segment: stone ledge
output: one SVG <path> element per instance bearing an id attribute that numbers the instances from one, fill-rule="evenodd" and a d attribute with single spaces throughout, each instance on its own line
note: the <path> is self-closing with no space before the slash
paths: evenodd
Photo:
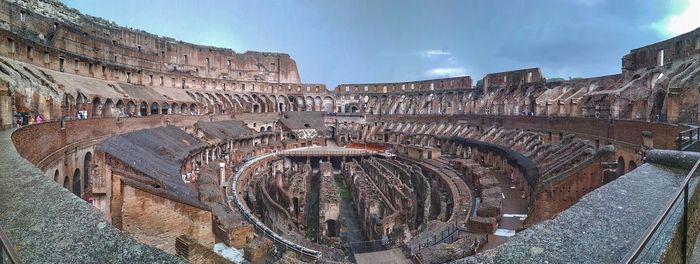
<path id="1" fill-rule="evenodd" d="M 482 252 L 474 256 L 458 260 L 453 263 L 617 263 L 628 253 L 662 210 L 682 182 L 688 170 L 680 169 L 652 163 L 645 163 L 634 170 L 582 197 L 580 201 L 554 218 L 540 223 L 518 233 L 506 243 L 496 248 Z"/>
<path id="2" fill-rule="evenodd" d="M 22 261 L 26 263 L 181 263 L 179 258 L 149 246 L 144 245 L 109 224 L 99 211 L 46 177 L 41 171 L 18 154 L 9 137 L 14 130 L 0 131 L 0 206 L 0 225 L 15 246 Z"/>

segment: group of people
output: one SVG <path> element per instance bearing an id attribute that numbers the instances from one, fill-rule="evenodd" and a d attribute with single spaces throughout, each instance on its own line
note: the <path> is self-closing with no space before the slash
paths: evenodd
<path id="1" fill-rule="evenodd" d="M 15 115 L 15 122 L 17 127 L 20 127 L 24 125 L 35 124 L 42 123 L 45 121 L 42 115 L 38 114 L 32 115 L 21 115 L 17 114 L 19 115 Z"/>

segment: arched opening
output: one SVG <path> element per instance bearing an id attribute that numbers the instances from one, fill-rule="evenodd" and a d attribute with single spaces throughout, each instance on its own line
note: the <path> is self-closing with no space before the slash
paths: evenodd
<path id="1" fill-rule="evenodd" d="M 113 102 L 111 99 L 107 99 L 102 107 L 100 115 L 103 117 L 112 117 L 112 108 Z"/>
<path id="2" fill-rule="evenodd" d="M 70 177 L 66 176 L 65 178 L 64 176 L 63 186 L 65 189 L 70 190 Z"/>
<path id="3" fill-rule="evenodd" d="M 328 126 L 325 131 L 325 137 L 329 139 L 334 138 L 335 138 L 335 127 L 331 126 Z"/>
<path id="4" fill-rule="evenodd" d="M 332 113 L 334 109 L 334 102 L 332 98 L 330 97 L 325 97 L 323 100 L 322 107 L 322 111 L 326 112 L 327 113 Z"/>
<path id="5" fill-rule="evenodd" d="M 650 120 L 655 121 L 664 122 L 666 121 L 666 117 L 663 111 L 663 109 L 665 98 L 665 92 L 663 91 L 659 91 L 654 95 L 653 108 L 652 106 L 651 116 Z"/>
<path id="6" fill-rule="evenodd" d="M 171 114 L 180 114 L 179 105 L 177 103 L 173 103 L 171 106 Z"/>
<path id="7" fill-rule="evenodd" d="M 630 162 L 629 160 L 628 171 L 631 171 L 637 168 L 637 165 L 635 161 L 631 160 Z"/>
<path id="8" fill-rule="evenodd" d="M 253 112 L 256 113 L 260 112 L 260 106 L 256 104 L 254 105 L 253 106 Z"/>
<path id="9" fill-rule="evenodd" d="M 75 169 L 73 176 L 72 188 L 72 192 L 77 196 L 81 197 L 81 176 L 80 169 Z"/>
<path id="10" fill-rule="evenodd" d="M 133 116 L 136 112 L 136 107 L 134 102 L 133 101 L 129 101 L 127 104 L 126 110 L 126 114 L 129 116 Z"/>
<path id="11" fill-rule="evenodd" d="M 140 105 L 139 114 L 139 116 L 147 116 L 148 114 L 148 106 L 146 102 L 142 102 Z"/>
<path id="12" fill-rule="evenodd" d="M 625 161 L 623 157 L 621 155 L 617 160 L 617 166 L 616 171 L 617 177 L 619 177 L 625 174 Z"/>
<path id="13" fill-rule="evenodd" d="M 190 105 L 190 114 L 193 115 L 198 115 L 198 112 L 197 105 L 193 103 L 193 104 Z"/>
<path id="14" fill-rule="evenodd" d="M 101 101 L 99 97 L 95 97 L 92 102 L 92 113 L 93 118 L 96 117 L 101 116 Z"/>
<path id="15" fill-rule="evenodd" d="M 155 102 L 151 104 L 151 109 L 150 114 L 153 115 L 157 115 L 159 112 L 159 107 L 158 103 L 155 103 Z"/>
<path id="16" fill-rule="evenodd" d="M 180 109 L 180 113 L 183 114 L 188 114 L 188 108 L 187 104 L 183 103 L 182 105 L 181 103 Z"/>
<path id="17" fill-rule="evenodd" d="M 335 220 L 331 219 L 327 220 L 326 219 L 326 223 L 327 237 L 336 237 L 337 235 L 337 230 L 336 232 L 337 227 L 337 223 Z"/>
<path id="18" fill-rule="evenodd" d="M 351 113 L 357 113 L 358 109 L 356 106 L 352 106 L 351 109 Z"/>
<path id="19" fill-rule="evenodd" d="M 162 103 L 161 108 L 161 114 L 169 114 L 169 108 L 170 108 L 168 103 Z"/>
<path id="20" fill-rule="evenodd" d="M 260 132 L 264 132 L 265 131 L 265 127 L 263 126 L 260 127 Z"/>
<path id="21" fill-rule="evenodd" d="M 117 116 L 121 116 L 125 115 L 126 112 L 125 111 L 124 104 L 122 100 L 118 100 L 115 106 L 115 108 L 117 112 Z"/>
<path id="22" fill-rule="evenodd" d="M 90 176 L 91 170 L 92 153 L 88 152 L 88 154 L 87 152 L 84 159 L 83 170 L 84 178 L 83 176 L 84 182 L 83 189 L 86 193 L 88 189 L 89 191 L 90 186 L 91 174 Z"/>
<path id="23" fill-rule="evenodd" d="M 60 174 L 57 168 L 54 173 L 54 174 L 53 178 L 54 182 L 59 182 L 59 174 Z"/>

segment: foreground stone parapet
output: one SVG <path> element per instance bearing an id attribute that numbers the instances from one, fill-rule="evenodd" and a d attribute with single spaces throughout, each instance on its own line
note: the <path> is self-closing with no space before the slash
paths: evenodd
<path id="1" fill-rule="evenodd" d="M 586 195 L 577 203 L 554 218 L 533 226 L 511 238 L 508 243 L 477 255 L 459 260 L 453 263 L 617 263 L 629 252 L 648 227 L 662 211 L 675 191 L 681 184 L 687 172 L 686 167 L 676 168 L 653 163 L 646 163 L 614 181 Z M 665 154 L 651 150 L 649 157 L 671 157 Z M 656 162 L 657 158 L 651 158 L 647 160 Z"/>
<path id="2" fill-rule="evenodd" d="M 65 263 L 178 263 L 182 261 L 176 257 L 154 248 L 139 243 L 135 240 L 110 225 L 95 208 L 44 176 L 40 170 L 26 160 L 20 157 L 10 139 L 11 131 L 0 131 L 0 194 L 0 225 L 17 249 L 23 263 L 54 263 L 58 261 Z"/>

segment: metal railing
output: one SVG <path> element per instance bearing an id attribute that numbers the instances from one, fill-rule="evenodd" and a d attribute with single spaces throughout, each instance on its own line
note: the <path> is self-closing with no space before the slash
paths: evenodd
<path id="1" fill-rule="evenodd" d="M 239 198 L 236 188 L 239 178 L 246 170 L 249 166 L 267 157 L 273 156 L 276 154 L 268 154 L 256 157 L 247 162 L 240 167 L 239 171 L 235 173 L 230 183 L 232 196 L 228 200 L 234 202 L 238 210 L 242 213 L 246 220 L 252 224 L 259 233 L 269 238 L 276 244 L 281 245 L 284 250 L 290 251 L 288 250 L 294 251 L 306 258 L 315 261 L 319 260 L 322 256 L 321 252 L 304 247 L 282 237 L 269 228 L 261 221 L 257 217 L 251 213 Z"/>
<path id="2" fill-rule="evenodd" d="M 15 264 L 21 264 L 20 259 L 12 244 L 1 229 L 0 230 L 0 264 L 4 264 L 8 263 Z"/>
<path id="3" fill-rule="evenodd" d="M 689 210 L 688 205 L 690 194 L 689 185 L 700 164 L 700 159 L 698 159 L 683 181 L 682 185 L 675 193 L 672 198 L 665 207 L 664 212 L 656 218 L 652 225 L 647 229 L 641 239 L 635 245 L 632 251 L 622 259 L 621 263 L 636 263 L 640 262 L 649 263 L 654 263 L 659 261 L 655 259 L 649 261 L 646 257 L 658 258 L 662 249 L 667 243 L 671 243 L 676 227 L 674 219 L 679 216 L 680 232 L 680 263 L 687 263 L 689 250 L 688 247 L 688 218 Z M 667 237 L 664 233 L 668 233 Z M 680 216 L 678 215 L 680 210 Z"/>
<path id="4" fill-rule="evenodd" d="M 680 151 L 685 151 L 695 143 L 695 142 L 700 141 L 700 127 L 696 127 L 698 128 L 693 128 L 682 131 L 679 134 L 676 141 L 677 143 L 677 149 Z"/>

